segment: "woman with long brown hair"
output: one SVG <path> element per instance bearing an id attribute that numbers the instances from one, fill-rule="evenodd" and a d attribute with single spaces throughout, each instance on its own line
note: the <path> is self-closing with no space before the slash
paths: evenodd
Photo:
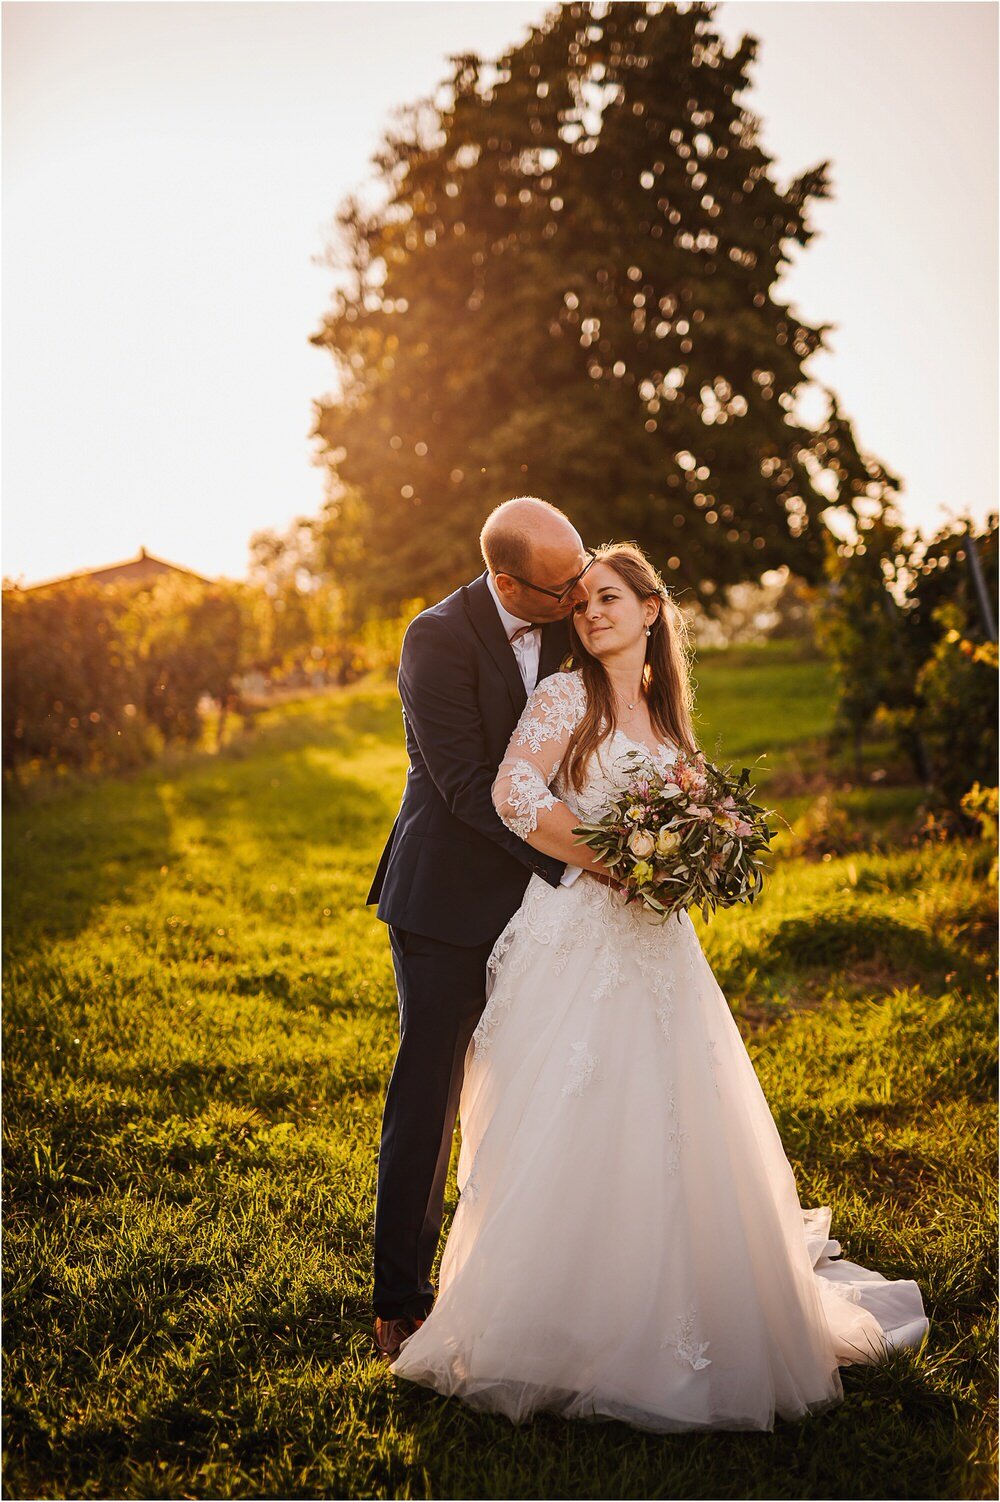
<path id="1" fill-rule="evenodd" d="M 599 548 L 574 615 L 572 665 L 542 680 L 530 695 L 494 784 L 494 804 L 507 827 L 541 852 L 582 868 L 579 880 L 555 888 L 535 876 L 490 956 L 490 995 L 470 1047 L 461 1102 L 460 1201 L 442 1259 L 439 1298 L 426 1321 L 403 1344 L 391 1371 L 519 1422 L 541 1408 L 572 1417 L 615 1417 L 647 1429 L 773 1429 L 775 1415 L 797 1419 L 841 1400 L 840 1365 L 880 1360 L 893 1345 L 919 1344 L 928 1328 L 919 1288 L 838 1258 L 827 1207 L 802 1209 L 788 1161 L 744 1044 L 686 912 L 660 923 L 640 904 L 624 904 L 610 872 L 572 833 L 581 822 L 601 817 L 639 766 L 666 776 L 679 751 L 696 751 L 683 620 L 656 572 L 634 544 Z"/>

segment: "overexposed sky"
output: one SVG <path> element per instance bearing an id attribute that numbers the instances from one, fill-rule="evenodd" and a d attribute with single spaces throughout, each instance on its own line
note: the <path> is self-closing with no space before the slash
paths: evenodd
<path id="1" fill-rule="evenodd" d="M 119 0 L 115 3 L 7 0 L 3 8 L 2 573 L 24 583 L 150 551 L 210 575 L 243 576 L 250 532 L 319 511 L 324 486 L 308 439 L 313 403 L 330 389 L 329 359 L 307 343 L 328 304 L 332 273 L 320 263 L 328 227 L 344 194 L 361 183 L 393 106 L 430 94 L 449 71 L 446 54 L 473 50 L 488 58 L 523 39 L 546 12 L 545 0 L 279 0 Z M 782 182 L 829 158 L 836 197 L 812 211 L 818 234 L 778 287 L 807 321 L 834 323 L 830 352 L 814 358 L 808 371 L 837 390 L 864 446 L 904 480 L 903 512 L 913 524 L 932 529 L 947 511 L 982 516 L 997 503 L 997 5 L 985 0 L 722 0 L 715 19 L 731 42 L 750 31 L 762 42 L 747 105 L 763 118 L 762 139 Z"/>

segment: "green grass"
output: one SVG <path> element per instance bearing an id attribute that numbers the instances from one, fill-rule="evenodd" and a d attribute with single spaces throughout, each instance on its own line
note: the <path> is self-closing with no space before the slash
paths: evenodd
<path id="1" fill-rule="evenodd" d="M 819 778 L 862 842 L 844 854 L 818 830 L 814 860 L 793 856 L 795 832 L 781 834 L 774 874 L 758 906 L 718 916 L 704 940 L 743 1030 L 806 1204 L 828 1203 L 846 1256 L 920 1283 L 932 1328 L 927 1346 L 878 1368 L 843 1370 L 846 1402 L 825 1415 L 764 1434 L 649 1436 L 615 1423 L 584 1425 L 543 1417 L 521 1430 L 391 1378 L 373 1357 L 369 1330 L 370 1248 L 379 1115 L 395 1043 L 395 1006 L 385 932 L 363 904 L 370 871 L 397 804 L 405 766 L 395 694 L 378 686 L 281 707 L 219 755 L 182 757 L 130 777 L 39 790 L 6 817 L 5 1488 L 10 1497 L 981 1497 L 995 1494 L 995 1061 L 990 853 L 982 844 L 915 844 L 909 834 L 920 795 L 903 784 L 851 788 L 823 760 L 828 719 L 823 668 L 789 651 L 708 657 L 698 669 L 704 740 L 738 761 L 766 752 L 779 807 L 793 825 L 812 804 Z"/>

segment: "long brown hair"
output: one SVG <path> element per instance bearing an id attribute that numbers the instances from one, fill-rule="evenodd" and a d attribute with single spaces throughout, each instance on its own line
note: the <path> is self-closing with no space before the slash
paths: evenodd
<path id="1" fill-rule="evenodd" d="M 641 601 L 657 599 L 659 612 L 650 624 L 642 682 L 653 730 L 660 738 L 669 739 L 686 752 L 694 753 L 697 749 L 692 722 L 693 697 L 690 677 L 688 637 L 684 618 L 642 550 L 634 543 L 608 543 L 596 549 L 596 561 L 610 567 Z M 573 634 L 572 666 L 581 670 L 588 706 L 568 745 L 565 761 L 569 783 L 579 792 L 585 779 L 587 763 L 600 744 L 614 733 L 617 723 L 616 697 L 601 661 L 588 651 L 576 630 Z"/>

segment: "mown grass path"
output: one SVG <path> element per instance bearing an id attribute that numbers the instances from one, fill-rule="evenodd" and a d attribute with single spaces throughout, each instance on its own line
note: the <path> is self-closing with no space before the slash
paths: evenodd
<path id="1" fill-rule="evenodd" d="M 395 1006 L 385 932 L 362 905 L 370 872 L 397 803 L 405 767 L 394 691 L 377 688 L 284 706 L 224 752 L 65 792 L 8 812 L 6 828 L 5 1261 L 5 1478 L 8 1497 L 942 1498 L 995 1495 L 995 1069 L 990 852 L 981 845 L 915 845 L 906 835 L 919 795 L 892 781 L 839 795 L 859 847 L 826 860 L 796 857 L 785 833 L 771 884 L 757 908 L 717 918 L 705 942 L 744 1032 L 806 1204 L 828 1204 L 846 1256 L 920 1283 L 933 1329 L 926 1349 L 876 1369 L 845 1369 L 846 1402 L 825 1415 L 766 1434 L 647 1436 L 617 1424 L 569 1424 L 545 1416 L 522 1430 L 391 1378 L 372 1357 L 368 1317 L 370 1240 L 380 1104 L 395 1045 Z M 743 761 L 769 749 L 787 817 L 811 816 L 826 724 L 823 666 L 770 652 L 705 661 L 698 673 L 706 742 Z"/>

